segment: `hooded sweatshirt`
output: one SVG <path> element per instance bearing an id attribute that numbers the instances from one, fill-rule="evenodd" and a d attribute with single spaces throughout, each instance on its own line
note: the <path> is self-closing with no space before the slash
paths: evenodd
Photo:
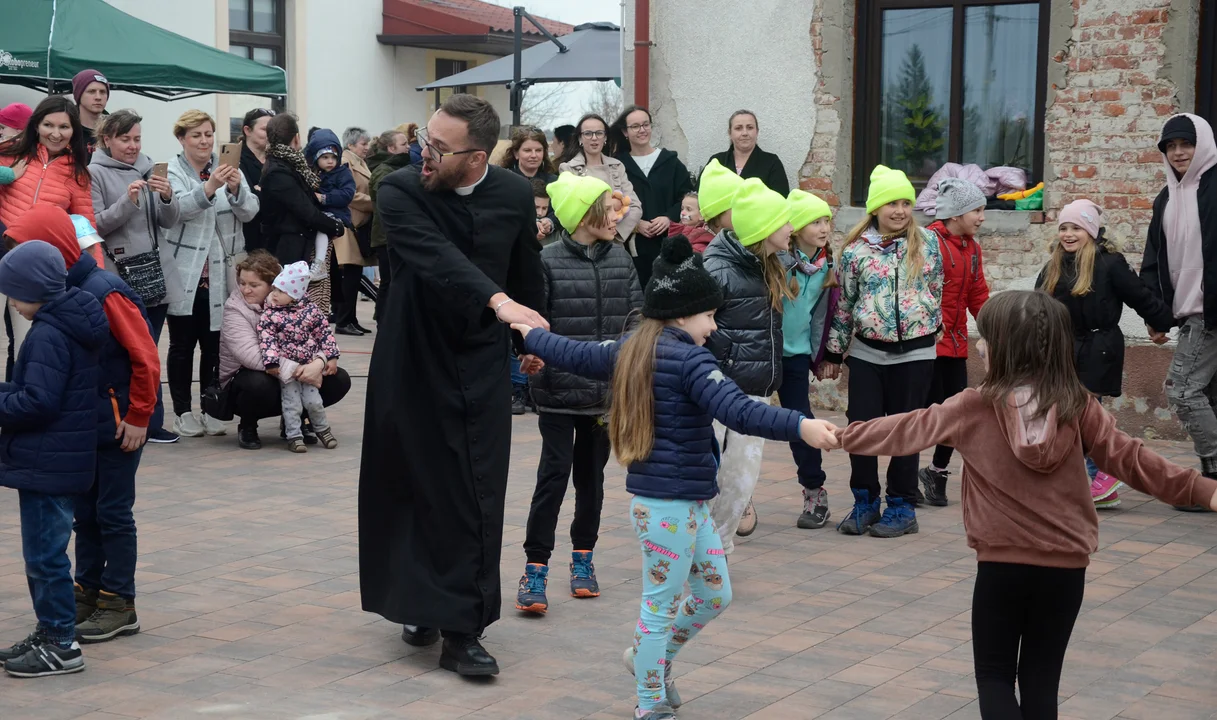
<path id="1" fill-rule="evenodd" d="M 939 443 L 955 447 L 963 457 L 961 498 L 967 543 L 977 552 L 977 560 L 1067 568 L 1085 568 L 1098 545 L 1098 520 L 1083 459 L 1088 454 L 1101 469 L 1136 489 L 1175 505 L 1211 505 L 1217 482 L 1169 462 L 1116 428 L 1114 419 L 1093 396 L 1080 416 L 1068 423 L 1058 423 L 1055 408 L 1043 420 L 1033 423 L 1034 407 L 1016 393 L 999 409 L 987 403 L 977 389 L 967 389 L 941 404 L 917 411 L 851 424 L 839 434 L 845 451 L 854 455 L 910 456 Z"/>
<path id="2" fill-rule="evenodd" d="M 136 427 L 147 427 L 155 406 L 160 380 L 160 363 L 157 348 L 152 339 L 148 323 L 139 303 L 121 292 L 108 292 L 101 304 L 117 347 L 103 349 L 101 387 L 107 390 L 101 396 L 108 397 L 110 388 L 117 390 L 119 405 L 127 404 L 121 421 Z M 49 243 L 63 254 L 68 271 L 68 286 L 81 286 L 92 272 L 107 272 L 98 268 L 95 260 L 80 250 L 74 226 L 69 216 L 59 208 L 47 205 L 36 205 L 16 220 L 4 233 L 19 243 L 35 239 Z M 123 357 L 107 358 L 106 353 L 125 355 L 130 368 L 129 377 L 105 377 L 107 372 L 123 366 Z M 111 280 L 126 288 L 125 284 L 115 275 Z M 81 263 L 89 267 L 74 267 Z"/>
<path id="3" fill-rule="evenodd" d="M 1187 115 L 1194 125 L 1197 141 L 1193 158 L 1187 171 L 1181 178 L 1177 176 L 1165 154 L 1163 154 L 1169 198 L 1162 216 L 1170 280 L 1175 291 L 1171 309 L 1176 318 L 1184 318 L 1204 313 L 1202 233 L 1198 193 L 1201 175 L 1217 164 L 1217 146 L 1211 126 L 1199 117 Z"/>

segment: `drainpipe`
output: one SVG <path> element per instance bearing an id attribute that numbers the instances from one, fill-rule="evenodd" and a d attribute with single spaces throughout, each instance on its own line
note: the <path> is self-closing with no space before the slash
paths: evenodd
<path id="1" fill-rule="evenodd" d="M 635 0 L 635 38 L 634 45 L 635 51 L 634 104 L 649 108 L 650 42 L 650 0 Z"/>

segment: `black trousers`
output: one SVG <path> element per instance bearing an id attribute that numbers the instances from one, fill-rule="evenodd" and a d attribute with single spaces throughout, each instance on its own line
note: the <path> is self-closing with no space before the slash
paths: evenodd
<path id="1" fill-rule="evenodd" d="M 967 369 L 967 359 L 940 356 L 935 359 L 928 403 L 927 405 L 938 404 L 966 389 L 968 384 Z M 935 450 L 933 461 L 934 466 L 941 469 L 946 469 L 951 460 L 954 448 L 940 444 Z"/>
<path id="2" fill-rule="evenodd" d="M 387 246 L 380 246 L 375 248 L 375 252 L 378 259 L 380 274 L 380 283 L 375 305 L 374 316 L 374 321 L 379 323 L 383 315 L 383 308 L 387 302 L 392 276 L 388 250 Z"/>
<path id="3" fill-rule="evenodd" d="M 979 562 L 972 607 L 972 635 L 975 671 L 981 717 L 985 720 L 1054 720 L 1058 717 L 1057 696 L 1066 649 L 1083 599 L 1085 578 L 1085 568 L 1068 569 L 996 562 Z M 1016 677 L 1020 699 L 1015 698 Z"/>
<path id="4" fill-rule="evenodd" d="M 607 427 L 600 423 L 600 416 L 568 415 L 541 411 L 538 417 L 538 425 L 543 441 L 535 488 L 527 524 L 524 546 L 527 562 L 548 565 L 554 547 L 557 522 L 569 480 L 573 479 L 575 490 L 575 509 L 570 531 L 573 550 L 593 550 L 597 541 L 603 500 L 604 468 L 609 460 L 610 448 Z"/>
<path id="5" fill-rule="evenodd" d="M 256 430 L 259 419 L 281 416 L 283 412 L 281 402 L 281 380 L 261 371 L 243 368 L 230 381 L 229 392 L 234 414 L 240 418 L 239 428 Z M 328 407 L 340 401 L 350 391 L 351 379 L 346 370 L 338 368 L 336 374 L 323 377 L 320 393 L 324 406 Z"/>
<path id="6" fill-rule="evenodd" d="M 851 357 L 846 360 L 849 370 L 847 419 L 851 422 L 869 420 L 919 409 L 925 407 L 934 364 L 933 360 L 914 361 L 891 365 L 878 365 Z M 918 455 L 890 458 L 887 473 L 887 497 L 900 497 L 911 503 L 915 498 L 917 486 Z M 868 490 L 872 501 L 880 496 L 877 457 L 850 454 L 851 488 Z"/>
<path id="7" fill-rule="evenodd" d="M 809 419 L 814 419 L 809 400 L 809 390 L 811 366 L 811 355 L 795 355 L 782 357 L 783 378 L 778 390 L 780 404 L 784 408 L 796 410 Z M 799 440 L 790 444 L 797 469 L 798 481 L 803 488 L 812 491 L 822 488 L 826 480 L 826 474 L 823 469 L 821 451 Z"/>
<path id="8" fill-rule="evenodd" d="M 335 323 L 340 326 L 357 322 L 358 298 L 363 269 L 360 265 L 347 264 L 340 266 L 340 286 L 339 297 L 335 299 Z"/>
<path id="9" fill-rule="evenodd" d="M 196 290 L 191 316 L 167 316 L 170 341 L 167 356 L 167 374 L 174 413 L 179 416 L 190 412 L 192 407 L 191 388 L 193 377 L 192 363 L 196 346 L 201 349 L 198 368 L 200 405 L 202 390 L 218 375 L 220 332 L 211 330 L 209 289 L 201 287 Z"/>

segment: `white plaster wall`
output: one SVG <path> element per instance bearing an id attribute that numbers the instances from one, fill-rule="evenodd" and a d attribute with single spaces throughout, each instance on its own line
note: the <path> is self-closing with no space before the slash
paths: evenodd
<path id="1" fill-rule="evenodd" d="M 666 0 L 651 3 L 651 39 L 650 108 L 655 119 L 659 144 L 677 151 L 693 171 L 703 166 L 712 154 L 728 149 L 727 120 L 733 111 L 746 108 L 757 113 L 760 125 L 759 146 L 779 155 L 793 187 L 797 185 L 797 173 L 809 153 L 815 125 L 814 93 L 817 76 L 810 35 L 813 0 L 751 0 L 746 4 L 733 0 Z M 623 38 L 625 46 L 625 98 L 633 99 L 634 37 L 634 3 L 626 2 Z M 698 18 L 713 18 L 713 31 L 708 34 L 692 30 Z"/>

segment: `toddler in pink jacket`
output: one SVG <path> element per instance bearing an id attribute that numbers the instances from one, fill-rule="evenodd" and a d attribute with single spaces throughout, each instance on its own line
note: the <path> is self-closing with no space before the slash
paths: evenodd
<path id="1" fill-rule="evenodd" d="M 299 366 L 319 357 L 328 360 L 339 357 L 339 349 L 326 317 L 306 295 L 311 274 L 308 262 L 300 261 L 287 265 L 275 279 L 258 325 L 259 341 L 267 373 L 278 377 L 283 385 L 281 396 L 284 425 L 289 449 L 297 453 L 308 452 L 303 440 L 301 413 L 306 409 L 318 439 L 325 448 L 334 449 L 338 443 L 328 424 L 323 402 L 318 388 L 300 382 L 295 376 Z"/>

